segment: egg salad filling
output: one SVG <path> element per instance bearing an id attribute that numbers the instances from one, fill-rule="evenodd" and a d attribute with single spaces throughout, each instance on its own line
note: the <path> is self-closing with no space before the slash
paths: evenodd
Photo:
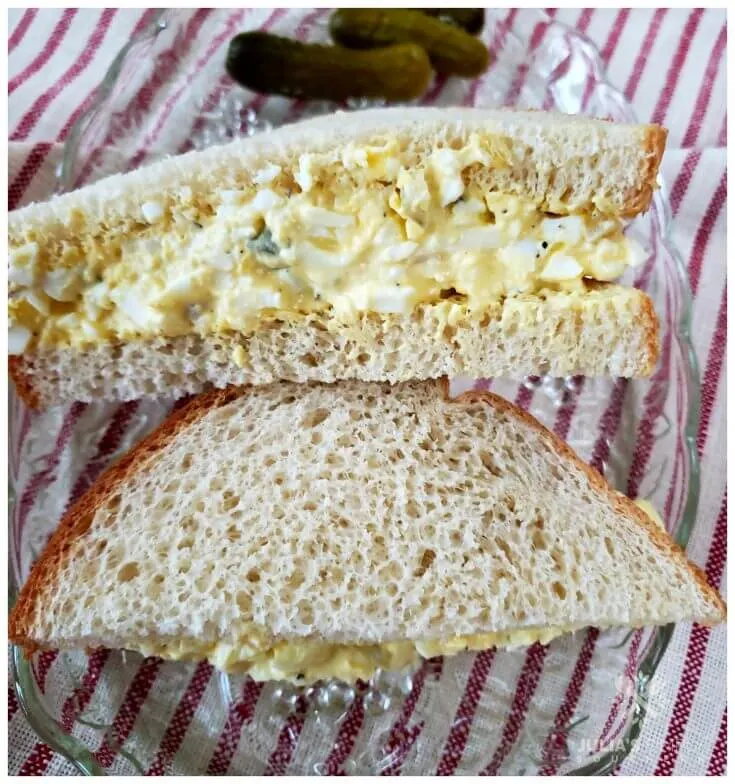
<path id="1" fill-rule="evenodd" d="M 223 672 L 246 673 L 257 681 L 282 680 L 303 684 L 323 679 L 334 678 L 349 682 L 368 679 L 378 670 L 397 671 L 418 666 L 422 658 L 451 655 L 468 650 L 483 650 L 494 647 L 508 648 L 531 645 L 536 642 L 545 643 L 575 628 L 533 628 L 452 638 L 447 640 L 393 642 L 370 645 L 342 645 L 309 640 L 294 642 L 283 641 L 268 647 L 259 642 L 257 634 L 242 641 L 206 643 L 194 640 L 180 640 L 163 643 L 137 643 L 129 647 L 147 656 L 157 656 L 170 660 L 206 660 Z"/>
<path id="2" fill-rule="evenodd" d="M 643 248 L 624 235 L 622 221 L 593 214 L 552 215 L 539 210 L 532 202 L 510 194 L 483 191 L 470 177 L 472 167 L 493 165 L 494 153 L 475 136 L 462 149 L 437 148 L 418 167 L 401 168 L 396 146 L 347 148 L 338 165 L 352 176 L 353 187 L 337 186 L 320 175 L 322 164 L 317 155 L 303 154 L 295 171 L 288 173 L 273 163 L 262 168 L 246 189 L 220 191 L 198 207 L 189 187 L 163 201 L 144 202 L 128 230 L 80 237 L 42 245 L 32 239 L 9 253 L 9 350 L 16 355 L 33 346 L 80 346 L 150 337 L 251 331 L 265 318 L 318 312 L 347 325 L 365 313 L 408 314 L 418 305 L 458 299 L 473 313 L 507 297 L 546 291 L 583 291 L 585 278 L 610 282 L 645 259 Z"/>

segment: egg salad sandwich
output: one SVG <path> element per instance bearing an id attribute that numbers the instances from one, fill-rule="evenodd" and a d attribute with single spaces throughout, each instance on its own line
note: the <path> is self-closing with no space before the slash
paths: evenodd
<path id="1" fill-rule="evenodd" d="M 254 679 L 308 683 L 322 678 L 365 679 L 378 669 L 399 670 L 419 665 L 421 659 L 472 649 L 526 645 L 586 627 L 639 627 L 694 619 L 709 626 L 725 620 L 725 605 L 699 570 L 650 515 L 615 490 L 532 417 L 496 395 L 471 391 L 451 400 L 444 382 L 428 381 L 396 384 L 346 381 L 333 385 L 287 383 L 210 391 L 189 402 L 108 471 L 67 514 L 34 568 L 9 619 L 10 639 L 30 653 L 39 648 L 118 647 L 172 660 L 207 660 L 223 671 L 249 673 Z"/>
<path id="2" fill-rule="evenodd" d="M 612 282 L 647 258 L 645 249 L 624 235 L 625 222 L 648 208 L 667 134 L 663 128 L 541 113 L 452 108 L 393 108 L 332 115 L 287 126 L 223 146 L 175 157 L 9 214 L 9 367 L 18 390 L 29 405 L 42 406 L 70 400 L 131 399 L 147 395 L 179 396 L 208 388 L 286 380 L 330 382 L 341 379 L 396 382 L 445 376 L 521 376 L 525 374 L 646 376 L 652 372 L 658 355 L 658 323 L 647 294 Z"/>

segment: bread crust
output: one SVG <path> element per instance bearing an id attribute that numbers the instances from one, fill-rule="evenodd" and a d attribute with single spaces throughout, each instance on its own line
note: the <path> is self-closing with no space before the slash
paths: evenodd
<path id="1" fill-rule="evenodd" d="M 640 323 L 644 336 L 644 342 L 647 347 L 646 355 L 649 357 L 649 365 L 643 370 L 642 375 L 646 377 L 652 374 L 657 363 L 660 352 L 660 326 L 659 321 L 656 315 L 652 299 L 646 295 L 643 301 L 643 312 Z"/>
<path id="2" fill-rule="evenodd" d="M 29 655 L 43 647 L 29 635 L 37 604 L 46 590 L 50 590 L 73 542 L 84 535 L 90 526 L 96 513 L 128 478 L 138 472 L 147 470 L 152 458 L 167 447 L 176 436 L 210 412 L 251 392 L 252 387 L 234 387 L 204 393 L 173 413 L 156 429 L 104 473 L 64 516 L 22 589 L 9 618 L 9 638 Z M 713 616 L 699 620 L 705 625 L 714 625 L 726 620 L 726 604 L 708 583 L 704 571 L 687 559 L 685 551 L 663 531 L 632 501 L 610 487 L 598 471 L 587 465 L 561 439 L 528 413 L 496 394 L 484 391 L 470 390 L 452 399 L 449 394 L 449 381 L 445 378 L 434 382 L 426 382 L 427 387 L 435 384 L 440 401 L 459 406 L 481 403 L 518 420 L 539 433 L 554 451 L 585 474 L 594 490 L 606 498 L 617 511 L 644 529 L 652 542 L 667 557 L 681 562 L 693 576 L 700 590 L 717 609 Z"/>
<path id="3" fill-rule="evenodd" d="M 647 153 L 641 174 L 640 188 L 631 188 L 626 196 L 624 208 L 621 212 L 621 217 L 632 218 L 647 210 L 650 205 L 654 190 L 658 189 L 657 178 L 659 169 L 665 149 L 668 134 L 668 130 L 660 126 L 650 125 L 646 127 L 643 146 Z"/>
<path id="4" fill-rule="evenodd" d="M 34 385 L 32 375 L 27 371 L 28 356 L 10 356 L 8 359 L 8 370 L 9 376 L 15 386 L 15 390 L 19 398 L 31 409 L 39 409 L 43 407 L 41 396 L 38 390 Z"/>

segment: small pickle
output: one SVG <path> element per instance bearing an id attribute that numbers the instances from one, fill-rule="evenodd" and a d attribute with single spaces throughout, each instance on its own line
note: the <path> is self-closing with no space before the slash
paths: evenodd
<path id="1" fill-rule="evenodd" d="M 434 8 L 430 9 L 418 9 L 425 14 L 437 18 L 441 21 L 460 27 L 472 35 L 476 35 L 483 29 L 485 20 L 485 9 L 481 8 L 474 9 L 452 8 Z"/>
<path id="2" fill-rule="evenodd" d="M 470 77 L 478 76 L 486 70 L 489 64 L 489 52 L 483 43 L 456 26 L 447 24 L 419 11 L 400 9 L 350 9 L 338 9 L 330 18 L 330 32 L 335 42 L 354 49 L 367 49 L 394 44 L 411 42 L 419 45 L 427 51 L 434 67 L 439 73 Z"/>
<path id="3" fill-rule="evenodd" d="M 307 44 L 263 32 L 246 32 L 238 35 L 231 40 L 227 51 L 226 68 L 229 75 L 240 84 L 254 91 L 306 99 L 341 101 L 351 98 L 381 98 L 391 101 L 411 100 L 420 96 L 425 90 L 431 78 L 432 70 L 428 55 L 420 46 L 413 43 L 404 43 L 364 52 L 350 51 L 338 46 Z"/>

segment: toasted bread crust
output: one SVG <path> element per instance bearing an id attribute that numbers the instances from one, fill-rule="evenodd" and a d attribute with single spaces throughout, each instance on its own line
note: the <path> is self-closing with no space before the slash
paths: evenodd
<path id="1" fill-rule="evenodd" d="M 28 357 L 22 356 L 10 356 L 8 359 L 8 371 L 10 378 L 15 386 L 16 392 L 20 398 L 27 406 L 33 409 L 37 409 L 42 407 L 41 397 L 38 390 L 34 385 L 32 377 L 27 371 Z"/>
<path id="2" fill-rule="evenodd" d="M 631 189 L 627 195 L 624 208 L 621 212 L 621 217 L 632 218 L 648 209 L 651 202 L 654 190 L 658 187 L 656 181 L 660 165 L 665 149 L 668 134 L 668 130 L 662 127 L 654 125 L 647 125 L 644 143 L 644 147 L 648 154 L 641 176 L 640 187 L 636 189 Z"/>
<path id="3" fill-rule="evenodd" d="M 644 314 L 641 319 L 641 324 L 645 336 L 644 341 L 647 348 L 646 354 L 649 359 L 649 363 L 642 373 L 644 377 L 652 374 L 657 364 L 661 346 L 659 321 L 656 315 L 652 299 L 646 295 L 643 305 Z"/>
<path id="4" fill-rule="evenodd" d="M 42 647 L 28 635 L 37 602 L 53 583 L 73 542 L 85 534 L 92 522 L 95 514 L 128 478 L 138 472 L 147 470 L 151 458 L 166 448 L 176 436 L 209 412 L 227 404 L 250 392 L 249 386 L 208 392 L 201 395 L 170 415 L 162 424 L 107 470 L 64 516 L 42 555 L 34 566 L 9 617 L 9 636 L 11 641 L 23 647 L 28 656 Z M 614 490 L 597 471 L 586 464 L 557 436 L 528 413 L 494 393 L 470 390 L 453 399 L 449 398 L 449 383 L 446 378 L 436 382 L 444 400 L 454 405 L 482 403 L 522 421 L 541 435 L 554 451 L 583 471 L 595 490 L 607 498 L 615 510 L 643 528 L 657 548 L 666 556 L 682 562 L 693 575 L 701 590 L 715 606 L 719 615 L 704 620 L 705 624 L 713 625 L 726 619 L 726 605 L 708 582 L 703 571 L 688 560 L 683 549 L 675 543 L 632 501 Z"/>

